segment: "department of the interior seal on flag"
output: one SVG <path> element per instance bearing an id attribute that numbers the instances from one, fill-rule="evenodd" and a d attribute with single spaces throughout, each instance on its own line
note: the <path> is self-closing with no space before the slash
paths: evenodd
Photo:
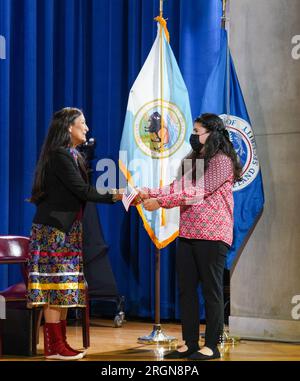
<path id="1" fill-rule="evenodd" d="M 167 158 L 171 156 L 181 147 L 184 142 L 186 134 L 186 121 L 184 116 L 177 105 L 171 102 L 163 101 L 163 116 L 161 112 L 161 101 L 160 99 L 147 103 L 138 111 L 134 120 L 134 136 L 137 145 L 143 153 L 155 159 Z M 161 118 L 163 118 L 163 123 L 161 123 Z"/>

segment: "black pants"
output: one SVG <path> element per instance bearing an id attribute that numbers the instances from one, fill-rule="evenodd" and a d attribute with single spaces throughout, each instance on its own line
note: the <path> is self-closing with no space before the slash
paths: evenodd
<path id="1" fill-rule="evenodd" d="M 216 346 L 223 331 L 224 317 L 223 282 L 223 278 L 226 256 L 228 249 L 227 245 L 220 241 L 215 241 L 191 239 L 179 238 L 179 241 L 176 258 L 176 263 L 179 285 L 179 292 L 183 340 L 185 340 L 186 344 L 199 342 L 199 303 L 197 291 L 199 282 L 202 284 L 203 294 L 205 302 L 206 320 L 205 345 L 212 349 Z"/>

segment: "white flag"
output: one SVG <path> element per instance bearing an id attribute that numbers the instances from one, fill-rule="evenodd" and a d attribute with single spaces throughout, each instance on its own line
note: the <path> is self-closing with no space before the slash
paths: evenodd
<path id="1" fill-rule="evenodd" d="M 175 178 L 182 159 L 190 152 L 189 136 L 192 132 L 192 121 L 188 93 L 177 63 L 163 28 L 158 22 L 158 33 L 150 53 L 130 91 L 120 150 L 119 166 L 123 173 L 131 185 L 138 188 L 145 187 L 155 188 L 170 184 Z M 168 209 L 164 210 L 160 209 L 154 212 L 147 212 L 141 204 L 137 207 L 140 215 L 143 220 L 145 228 L 156 246 L 160 249 L 166 246 L 178 236 L 179 224 L 179 208 Z"/>

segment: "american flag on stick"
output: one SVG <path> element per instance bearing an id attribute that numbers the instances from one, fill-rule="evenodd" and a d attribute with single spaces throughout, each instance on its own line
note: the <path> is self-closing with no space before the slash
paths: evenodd
<path id="1" fill-rule="evenodd" d="M 129 208 L 131 204 L 138 194 L 137 190 L 134 188 L 129 186 L 129 184 L 128 183 L 127 191 L 129 191 L 129 193 L 124 193 L 122 197 L 122 202 L 126 211 L 128 211 Z"/>

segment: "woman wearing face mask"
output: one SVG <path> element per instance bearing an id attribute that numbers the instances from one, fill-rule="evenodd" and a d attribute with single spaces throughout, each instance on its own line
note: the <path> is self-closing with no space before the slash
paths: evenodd
<path id="1" fill-rule="evenodd" d="M 177 179 L 169 186 L 158 189 L 143 188 L 140 193 L 145 209 L 151 211 L 161 208 L 180 207 L 180 223 L 178 249 L 176 255 L 176 266 L 179 284 L 179 289 L 182 329 L 182 336 L 186 344 L 164 357 L 169 359 L 182 358 L 187 358 L 195 360 L 206 360 L 220 357 L 217 345 L 223 330 L 224 313 L 223 308 L 223 277 L 226 255 L 232 243 L 233 227 L 233 196 L 232 189 L 234 182 L 240 179 L 241 169 L 237 156 L 221 118 L 213 114 L 203 114 L 194 121 L 194 129 L 190 139 L 192 151 L 185 159 L 192 159 L 192 187 L 185 185 L 190 183 L 183 171 L 183 164 Z M 205 346 L 199 350 L 199 303 L 197 290 L 201 281 L 205 303 L 206 321 Z M 204 159 L 204 188 L 197 185 L 196 159 Z"/>
<path id="2" fill-rule="evenodd" d="M 117 190 L 99 191 L 89 185 L 87 172 L 84 161 L 76 147 L 86 141 L 86 134 L 88 130 L 83 113 L 75 108 L 64 108 L 54 114 L 48 133 L 44 143 L 36 169 L 34 182 L 30 201 L 34 203 L 37 207 L 32 226 L 30 240 L 30 257 L 28 265 L 29 274 L 27 299 L 29 307 L 43 306 L 45 322 L 44 329 L 44 349 L 45 357 L 50 359 L 75 360 L 82 358 L 85 354 L 70 347 L 66 339 L 66 320 L 68 307 L 85 307 L 85 284 L 83 272 L 82 251 L 82 213 L 86 201 L 105 203 L 112 203 L 122 198 Z"/>

